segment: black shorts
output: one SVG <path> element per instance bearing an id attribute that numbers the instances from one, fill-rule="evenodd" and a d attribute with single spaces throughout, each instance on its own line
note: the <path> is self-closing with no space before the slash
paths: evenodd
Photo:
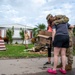
<path id="1" fill-rule="evenodd" d="M 54 47 L 67 48 L 69 47 L 69 35 L 56 35 L 54 39 L 53 45 Z"/>

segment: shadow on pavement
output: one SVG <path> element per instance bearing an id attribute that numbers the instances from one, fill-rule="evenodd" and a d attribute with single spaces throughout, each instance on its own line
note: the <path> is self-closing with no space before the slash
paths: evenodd
<path id="1" fill-rule="evenodd" d="M 63 74 L 58 71 L 57 72 L 59 73 L 55 74 L 52 74 L 45 72 L 36 73 L 32 74 L 24 74 L 27 75 L 75 75 L 75 69 L 74 67 L 71 71 L 67 71 L 67 74 Z"/>

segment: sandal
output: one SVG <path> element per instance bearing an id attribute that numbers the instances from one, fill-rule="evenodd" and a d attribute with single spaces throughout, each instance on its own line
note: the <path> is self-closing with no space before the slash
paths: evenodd
<path id="1" fill-rule="evenodd" d="M 59 71 L 64 74 L 66 74 L 66 70 L 63 70 L 62 67 Z"/>
<path id="2" fill-rule="evenodd" d="M 48 69 L 47 71 L 48 73 L 57 74 L 57 71 L 52 69 Z"/>

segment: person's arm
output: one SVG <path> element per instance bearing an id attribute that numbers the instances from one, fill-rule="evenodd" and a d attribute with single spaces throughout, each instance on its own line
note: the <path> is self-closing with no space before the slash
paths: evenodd
<path id="1" fill-rule="evenodd" d="M 52 34 L 52 41 L 54 41 L 54 38 L 56 33 L 56 29 L 53 29 Z"/>
<path id="2" fill-rule="evenodd" d="M 70 25 L 69 28 L 75 28 L 75 25 Z"/>
<path id="3" fill-rule="evenodd" d="M 75 28 L 75 25 L 70 25 L 72 24 L 67 23 L 69 29 L 71 29 Z"/>
<path id="4" fill-rule="evenodd" d="M 56 32 L 56 27 L 55 24 L 52 28 L 53 32 L 52 30 L 52 41 L 54 41 L 54 39 Z"/>

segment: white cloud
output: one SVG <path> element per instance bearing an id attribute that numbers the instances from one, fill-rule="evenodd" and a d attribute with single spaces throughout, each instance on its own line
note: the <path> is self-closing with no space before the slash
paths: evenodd
<path id="1" fill-rule="evenodd" d="M 27 21 L 25 19 L 27 18 L 23 17 L 14 17 L 10 19 L 12 20 L 12 21 L 16 23 L 19 23 L 24 21 L 25 22 Z"/>
<path id="2" fill-rule="evenodd" d="M 6 23 L 10 23 L 8 22 L 13 23 L 17 23 L 15 22 L 22 24 L 29 24 L 30 26 L 32 25 L 36 25 L 38 23 L 45 23 L 46 25 L 46 19 L 45 19 L 46 17 L 49 13 L 53 15 L 63 14 L 68 16 L 70 18 L 70 22 L 73 23 L 74 23 L 75 16 L 74 15 L 75 10 L 74 9 L 74 5 L 75 1 L 73 0 L 72 1 L 70 0 L 69 1 L 63 0 L 2 0 L 0 3 L 0 23 L 3 23 L 1 22 Z"/>
<path id="3" fill-rule="evenodd" d="M 39 9 L 41 9 L 41 8 L 44 4 L 45 6 L 46 0 L 31 0 L 31 6 L 34 11 L 35 11 Z"/>
<path id="4" fill-rule="evenodd" d="M 72 7 L 73 6 L 69 3 L 66 3 L 61 6 L 64 7 L 64 9 L 71 9 Z"/>
<path id="5" fill-rule="evenodd" d="M 31 0 L 33 3 L 39 6 L 40 4 L 40 6 L 46 3 L 46 0 Z"/>
<path id="6" fill-rule="evenodd" d="M 0 13 L 4 12 L 0 10 Z"/>
<path id="7" fill-rule="evenodd" d="M 47 2 L 51 2 L 56 0 L 47 0 Z"/>
<path id="8" fill-rule="evenodd" d="M 6 12 L 9 14 L 14 14 L 14 15 L 18 14 L 18 11 L 17 11 L 13 9 L 9 10 Z"/>
<path id="9" fill-rule="evenodd" d="M 15 10 L 12 6 L 8 5 L 2 5 L 0 11 L 4 14 L 6 14 L 3 16 L 8 15 L 6 16 L 13 15 L 17 15 L 18 13 L 19 12 Z"/>
<path id="10" fill-rule="evenodd" d="M 44 11 L 41 13 L 46 15 L 50 13 L 50 10 L 46 10 L 48 11 Z"/>

